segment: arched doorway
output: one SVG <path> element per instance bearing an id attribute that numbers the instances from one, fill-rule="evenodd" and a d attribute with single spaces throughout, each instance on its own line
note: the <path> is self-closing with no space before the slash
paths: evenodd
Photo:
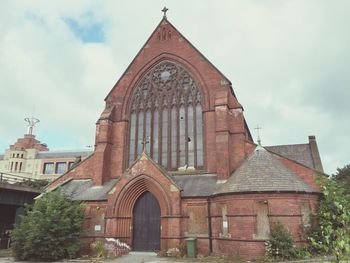
<path id="1" fill-rule="evenodd" d="M 140 251 L 160 251 L 160 207 L 158 202 L 151 192 L 146 192 L 139 197 L 134 206 L 133 213 L 133 250 Z"/>

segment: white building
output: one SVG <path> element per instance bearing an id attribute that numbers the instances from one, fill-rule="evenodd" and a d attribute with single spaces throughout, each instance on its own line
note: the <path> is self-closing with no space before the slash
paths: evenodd
<path id="1" fill-rule="evenodd" d="M 88 157 L 93 152 L 88 150 L 78 151 L 49 151 L 48 146 L 35 139 L 35 135 L 31 134 L 32 129 L 29 129 L 30 133 L 25 134 L 23 138 L 19 138 L 15 144 L 9 146 L 9 149 L 6 149 L 4 154 L 0 156 L 0 173 L 4 173 L 28 178 L 35 179 L 44 179 L 53 180 L 71 168 L 73 164 Z"/>

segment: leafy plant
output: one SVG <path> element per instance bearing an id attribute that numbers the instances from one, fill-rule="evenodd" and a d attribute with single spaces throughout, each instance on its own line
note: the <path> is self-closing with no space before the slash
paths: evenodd
<path id="1" fill-rule="evenodd" d="M 38 189 L 42 189 L 49 184 L 49 181 L 44 179 L 37 180 L 25 179 L 24 180 L 20 182 L 17 182 L 14 184 L 22 186 L 26 186 Z"/>
<path id="2" fill-rule="evenodd" d="M 322 178 L 320 182 L 323 194 L 323 198 L 322 198 L 317 216 L 318 222 L 318 226 L 309 238 L 313 247 L 316 251 L 334 255 L 338 261 L 344 258 L 349 258 L 350 254 L 350 197 L 343 185 L 332 179 Z"/>
<path id="3" fill-rule="evenodd" d="M 19 260 L 50 261 L 54 261 L 68 257 L 71 258 L 75 256 L 81 245 L 80 236 L 82 228 L 82 223 L 84 216 L 84 206 L 81 202 L 74 201 L 58 193 L 52 192 L 45 194 L 32 205 L 26 208 L 26 214 L 19 225 L 16 225 L 11 235 L 12 241 L 12 248 L 15 258 Z"/>
<path id="4" fill-rule="evenodd" d="M 298 259 L 307 259 L 312 257 L 313 256 L 311 252 L 309 251 L 309 247 L 307 246 L 303 246 L 305 247 L 296 248 L 295 251 L 295 258 Z"/>
<path id="5" fill-rule="evenodd" d="M 296 251 L 294 247 L 294 245 L 293 238 L 291 234 L 284 226 L 280 221 L 277 221 L 272 227 L 269 240 L 267 241 L 266 248 L 267 257 L 273 259 L 291 259 L 296 257 Z"/>
<path id="6" fill-rule="evenodd" d="M 99 239 L 97 240 L 91 244 L 91 248 L 93 249 L 95 256 L 98 259 L 105 258 L 107 254 L 107 252 L 105 248 L 105 244 L 104 244 L 103 240 Z"/>

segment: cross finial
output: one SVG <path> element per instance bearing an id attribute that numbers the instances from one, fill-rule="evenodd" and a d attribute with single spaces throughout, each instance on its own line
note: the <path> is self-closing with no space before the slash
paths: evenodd
<path id="1" fill-rule="evenodd" d="M 258 126 L 253 129 L 257 130 L 258 135 L 257 139 L 258 145 L 262 146 L 261 145 L 260 131 L 262 128 L 258 125 L 256 125 Z"/>
<path id="2" fill-rule="evenodd" d="M 168 10 L 168 8 L 164 7 L 161 11 L 164 13 L 163 17 L 166 18 L 166 13 Z"/>
<path id="3" fill-rule="evenodd" d="M 149 142 L 149 137 L 144 137 L 143 141 L 140 143 L 143 145 L 142 149 L 143 147 L 143 152 L 147 153 L 146 152 L 146 143 L 147 145 L 150 141 Z"/>
<path id="4" fill-rule="evenodd" d="M 28 130 L 27 134 L 33 135 L 31 134 L 33 134 L 33 130 L 36 124 L 40 122 L 40 120 L 36 118 L 32 117 L 31 118 L 27 118 L 23 119 L 28 123 Z"/>

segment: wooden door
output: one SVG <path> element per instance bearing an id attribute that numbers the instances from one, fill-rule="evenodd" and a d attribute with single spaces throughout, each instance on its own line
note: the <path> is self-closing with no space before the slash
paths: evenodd
<path id="1" fill-rule="evenodd" d="M 150 192 L 146 192 L 141 195 L 134 205 L 133 214 L 133 250 L 138 251 L 160 251 L 160 207 L 158 201 Z"/>

